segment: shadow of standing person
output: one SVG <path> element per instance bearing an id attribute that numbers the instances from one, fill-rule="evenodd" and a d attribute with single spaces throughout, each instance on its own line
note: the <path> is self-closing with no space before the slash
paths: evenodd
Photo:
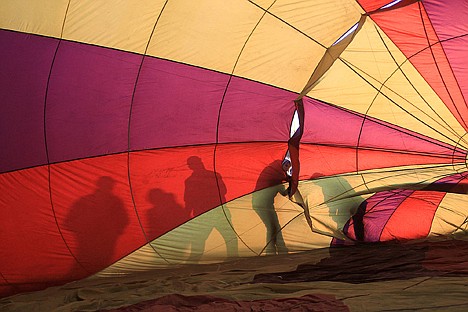
<path id="1" fill-rule="evenodd" d="M 228 258 L 238 257 L 238 238 L 232 227 L 231 216 L 229 209 L 225 206 L 227 189 L 220 174 L 206 169 L 200 157 L 196 156 L 192 156 L 187 159 L 188 167 L 192 170 L 192 174 L 185 182 L 185 188 L 184 199 L 186 207 L 190 214 L 191 219 L 207 212 L 209 215 L 197 223 L 196 233 L 190 237 L 191 252 L 188 262 L 198 262 L 204 252 L 206 241 L 214 228 L 220 233 L 224 240 L 226 245 Z M 223 205 L 221 209 L 208 210 Z"/>
<path id="2" fill-rule="evenodd" d="M 114 255 L 117 242 L 119 238 L 123 233 L 129 222 L 129 218 L 124 208 L 123 201 L 112 192 L 115 185 L 115 180 L 107 175 L 99 178 L 96 184 L 97 188 L 94 192 L 79 199 L 73 204 L 65 220 L 64 226 L 74 235 L 75 241 L 69 245 L 76 245 L 76 249 L 72 249 L 75 257 L 79 263 L 75 263 L 70 272 L 71 276 L 84 269 L 90 273 L 96 272 L 107 267 L 117 260 L 118 256 Z"/>
<path id="3" fill-rule="evenodd" d="M 284 196 L 288 194 L 283 184 L 284 180 L 284 174 L 281 168 L 282 164 L 281 160 L 275 160 L 262 170 L 257 180 L 256 187 L 257 191 L 252 194 L 252 208 L 258 215 L 266 227 L 266 242 L 265 251 L 267 255 L 289 253 L 283 238 L 278 218 L 274 205 L 274 199 L 278 193 Z"/>
<path id="4" fill-rule="evenodd" d="M 363 222 L 366 206 L 365 199 L 358 195 L 356 193 L 347 180 L 339 176 L 337 176 L 329 179 L 316 180 L 316 184 L 322 188 L 323 198 L 323 202 L 328 208 L 329 215 L 335 224 L 330 224 L 329 227 L 336 235 L 338 229 L 342 229 L 343 233 L 347 236 L 350 223 L 350 219 L 352 219 L 353 229 L 355 231 L 357 240 L 363 241 L 365 236 Z M 336 237 L 336 240 L 342 242 L 343 237 Z M 334 203 L 340 201 L 340 204 Z"/>

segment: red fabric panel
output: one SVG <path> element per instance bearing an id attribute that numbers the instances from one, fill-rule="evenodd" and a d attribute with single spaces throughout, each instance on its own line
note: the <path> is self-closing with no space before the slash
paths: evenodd
<path id="1" fill-rule="evenodd" d="M 213 145 L 137 152 L 130 154 L 130 169 L 133 192 L 136 206 L 144 228 L 150 240 L 160 236 L 192 218 L 220 205 L 220 199 L 218 192 L 215 175 L 213 171 L 213 153 L 214 149 Z M 198 157 L 199 161 L 193 170 L 188 165 L 192 156 Z M 194 173 L 193 179 L 188 179 Z M 196 163 L 198 158 L 193 158 Z"/>
<path id="2" fill-rule="evenodd" d="M 441 45 L 437 43 L 439 39 L 423 6 L 422 7 L 419 2 L 397 10 L 384 12 L 372 15 L 372 18 L 379 26 L 410 60 L 415 67 L 441 98 L 460 123 L 468 130 L 468 109 L 466 105 L 456 79 L 453 73 L 448 59 Z"/>
<path id="3" fill-rule="evenodd" d="M 356 160 L 355 162 L 356 152 L 355 148 L 326 146 L 307 144 L 301 144 L 300 151 L 300 157 L 301 167 L 300 180 L 306 180 L 322 176 L 326 176 L 356 171 Z"/>
<path id="4" fill-rule="evenodd" d="M 0 244 L 0 266 L 2 275 L 9 283 L 17 286 L 17 290 L 25 291 L 47 286 L 60 281 L 68 281 L 72 279 L 67 273 L 69 265 L 73 262 L 73 258 L 70 254 L 58 230 L 50 202 L 48 183 L 48 172 L 47 167 L 36 167 L 36 168 L 13 172 L 0 175 L 0 226 L 1 239 Z M 36 284 L 35 288 L 27 287 L 27 283 Z M 84 271 L 79 271 L 75 273 L 79 275 Z"/>
<path id="5" fill-rule="evenodd" d="M 58 221 L 65 239 L 75 257 L 79 262 L 71 261 L 65 273 L 71 275 L 82 266 L 90 273 L 94 273 L 108 266 L 144 244 L 145 240 L 135 212 L 130 193 L 127 172 L 127 154 L 115 155 L 81 160 L 53 165 L 51 169 L 51 185 L 52 197 Z"/>
<path id="6" fill-rule="evenodd" d="M 391 5 L 391 6 L 381 10 L 389 10 L 396 9 L 400 7 L 409 5 L 420 0 L 399 0 L 397 3 L 397 0 L 358 0 L 358 2 L 365 10 L 367 12 L 372 14 L 373 13 L 372 11 L 381 9 L 384 6 L 392 4 Z"/>
<path id="7" fill-rule="evenodd" d="M 445 195 L 446 194 L 442 192 L 416 191 L 399 206 L 387 223 L 380 237 L 380 241 L 384 241 L 396 239 L 400 240 L 425 238 L 429 233 L 432 223 L 435 211 L 437 210 L 438 206 Z"/>
<path id="8" fill-rule="evenodd" d="M 392 2 L 394 0 L 358 0 L 358 3 L 363 7 L 366 12 L 370 12 L 377 9 L 381 8 L 383 6 L 388 4 Z"/>
<path id="9" fill-rule="evenodd" d="M 449 156 L 428 156 L 415 154 L 392 152 L 386 151 L 364 150 L 359 150 L 358 154 L 359 168 L 360 171 L 364 170 L 399 166 L 412 165 L 439 164 L 451 164 L 453 159 Z"/>
<path id="10" fill-rule="evenodd" d="M 287 150 L 287 142 L 281 143 L 257 142 L 259 143 L 247 143 L 218 145 L 216 155 L 216 167 L 217 171 L 222 177 L 227 189 L 226 200 L 229 201 L 253 192 L 258 189 L 272 185 L 272 181 L 279 181 L 286 176 L 275 168 L 279 168 L 277 161 L 281 162 Z M 261 175 L 266 168 L 273 168 L 274 174 L 268 175 Z"/>
<path id="11" fill-rule="evenodd" d="M 302 143 L 300 152 L 301 170 L 300 180 L 305 180 L 318 177 L 351 172 L 356 172 L 356 149 L 351 147 L 347 147 L 325 146 Z M 404 153 L 399 153 L 386 151 L 368 150 L 359 149 L 358 153 L 359 167 L 359 171 L 374 169 L 408 165 L 414 165 L 452 163 L 452 157 L 415 155 Z"/>

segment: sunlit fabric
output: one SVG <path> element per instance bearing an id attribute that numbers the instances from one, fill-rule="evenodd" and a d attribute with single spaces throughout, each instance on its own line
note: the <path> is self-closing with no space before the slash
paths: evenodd
<path id="1" fill-rule="evenodd" d="M 109 277 L 188 264 L 209 264 L 244 257 L 290 254 L 313 249 L 393 241 L 426 240 L 463 234 L 467 232 L 468 171 L 466 162 L 468 147 L 468 6 L 466 1 L 418 0 L 329 0 L 307 1 L 277 0 L 161 0 L 123 1 L 65 0 L 57 1 L 5 0 L 0 1 L 0 293 L 2 297 L 92 277 Z M 286 157 L 293 163 L 287 176 L 281 161 Z"/>

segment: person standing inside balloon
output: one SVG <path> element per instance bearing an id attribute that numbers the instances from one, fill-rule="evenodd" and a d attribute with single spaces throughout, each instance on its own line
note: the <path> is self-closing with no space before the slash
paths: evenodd
<path id="1" fill-rule="evenodd" d="M 266 234 L 265 251 L 267 255 L 288 253 L 288 249 L 285 244 L 281 230 L 282 230 L 274 205 L 274 200 L 278 193 L 284 196 L 287 195 L 283 182 L 285 181 L 281 171 L 281 160 L 275 160 L 262 170 L 257 180 L 255 191 L 252 195 L 252 208 L 258 215 L 264 224 L 266 229 Z"/>

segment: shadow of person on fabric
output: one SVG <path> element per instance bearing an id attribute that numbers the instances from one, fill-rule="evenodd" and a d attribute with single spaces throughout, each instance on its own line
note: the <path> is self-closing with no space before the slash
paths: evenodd
<path id="1" fill-rule="evenodd" d="M 166 192 L 158 188 L 153 188 L 148 191 L 147 198 L 148 202 L 151 204 L 151 208 L 146 211 L 144 225 L 147 236 L 150 241 L 172 230 L 185 222 L 189 219 L 189 213 L 177 201 L 174 194 Z M 171 251 L 171 255 L 177 259 L 182 258 L 188 243 L 184 241 L 177 242 L 178 246 Z"/>
<path id="2" fill-rule="evenodd" d="M 66 217 L 64 227 L 74 235 L 74 241 L 68 243 L 76 260 L 74 265 L 69 272 L 71 276 L 81 275 L 83 276 L 97 272 L 107 267 L 117 260 L 117 256 L 114 256 L 115 249 L 119 238 L 123 233 L 129 222 L 129 218 L 124 208 L 123 201 L 113 193 L 113 189 L 116 183 L 114 179 L 108 176 L 104 176 L 99 178 L 96 184 L 96 190 L 92 193 L 78 199 L 72 206 L 69 213 Z"/>
<path id="3" fill-rule="evenodd" d="M 335 222 L 338 229 L 342 227 L 345 234 L 348 232 L 349 220 L 349 216 L 352 216 L 354 231 L 356 235 L 356 240 L 360 241 L 364 241 L 364 226 L 363 222 L 366 211 L 366 203 L 364 199 L 356 193 L 346 179 L 337 176 L 332 179 L 318 180 L 316 182 L 322 189 L 323 197 L 323 201 L 328 207 L 329 211 L 329 215 L 334 222 Z M 332 202 L 346 200 L 344 204 L 337 205 Z M 345 210 L 341 211 L 341 210 L 344 206 Z M 313 177 L 314 177 L 319 174 L 314 174 Z"/>
<path id="4" fill-rule="evenodd" d="M 186 208 L 189 212 L 191 219 L 201 216 L 199 220 L 192 220 L 193 230 L 190 236 L 191 253 L 187 262 L 194 263 L 198 263 L 204 252 L 206 241 L 214 228 L 218 231 L 224 239 L 227 251 L 227 258 L 233 258 L 238 256 L 238 238 L 232 227 L 231 214 L 229 210 L 226 206 L 226 197 L 227 189 L 220 174 L 206 169 L 200 157 L 196 156 L 192 156 L 187 159 L 187 165 L 193 172 L 185 182 L 185 188 L 184 199 Z"/>
<path id="5" fill-rule="evenodd" d="M 287 197 L 287 190 L 283 184 L 284 180 L 284 174 L 281 168 L 282 164 L 281 160 L 275 160 L 262 170 L 257 180 L 255 191 L 252 195 L 252 208 L 258 215 L 266 227 L 266 240 L 264 249 L 267 255 L 288 253 L 288 249 L 285 244 L 281 230 L 281 226 L 274 205 L 274 200 L 278 193 Z"/>

